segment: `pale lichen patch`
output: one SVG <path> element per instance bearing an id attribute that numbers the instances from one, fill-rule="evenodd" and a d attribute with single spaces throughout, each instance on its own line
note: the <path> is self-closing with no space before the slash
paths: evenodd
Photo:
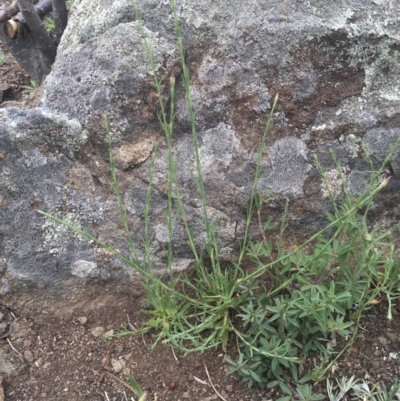
<path id="1" fill-rule="evenodd" d="M 322 179 L 321 187 L 322 195 L 324 199 L 330 197 L 328 196 L 333 195 L 335 197 L 339 196 L 342 192 L 342 181 L 340 177 L 340 175 L 336 168 L 329 171 L 325 172 L 326 180 Z"/>
<path id="2" fill-rule="evenodd" d="M 68 243 L 70 243 L 71 239 L 82 241 L 82 237 L 77 233 L 65 225 L 58 222 L 50 218 L 46 218 L 46 219 L 42 226 L 43 246 L 48 250 L 49 254 L 57 256 Z M 73 213 L 65 213 L 58 211 L 54 211 L 53 216 L 60 219 L 69 225 L 79 230 L 82 230 L 80 219 Z"/>

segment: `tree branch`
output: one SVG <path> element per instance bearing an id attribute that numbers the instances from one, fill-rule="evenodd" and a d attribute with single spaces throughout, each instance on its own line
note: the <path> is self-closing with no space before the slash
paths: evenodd
<path id="1" fill-rule="evenodd" d="M 68 11 L 66 5 L 66 1 L 64 0 L 52 0 L 53 15 L 55 23 L 56 31 L 57 43 L 59 43 L 62 35 L 67 25 L 68 19 Z"/>
<path id="2" fill-rule="evenodd" d="M 36 0 L 36 5 L 35 3 L 34 8 L 37 14 L 41 20 L 49 13 L 52 11 L 52 0 Z M 22 12 L 19 12 L 14 18 L 14 19 L 19 21 L 22 23 L 26 23 L 24 16 Z"/>
<path id="3" fill-rule="evenodd" d="M 12 4 L 1 9 L 0 10 L 0 23 L 3 23 L 10 19 L 15 15 L 18 14 L 19 10 L 18 6 L 17 1 L 14 1 Z M 33 2 L 34 4 L 38 2 L 38 0 L 33 0 Z"/>
<path id="4" fill-rule="evenodd" d="M 18 0 L 18 5 L 24 20 L 31 31 L 31 34 L 34 40 L 39 53 L 39 57 L 43 72 L 46 75 L 50 73 L 51 68 L 56 56 L 56 47 L 52 39 L 43 25 L 32 3 L 28 0 Z"/>
<path id="5" fill-rule="evenodd" d="M 28 35 L 29 31 L 28 27 L 24 26 L 25 22 L 24 18 L 21 12 L 20 13 L 18 8 L 17 11 L 18 11 L 12 19 L 10 18 L 4 22 L 4 31 L 7 37 L 11 39 L 15 39 L 19 36 L 23 36 Z M 52 9 L 52 4 L 51 0 L 34 0 L 36 3 L 34 7 L 40 19 L 43 19 Z M 14 8 L 11 10 L 14 12 Z M 15 6 L 18 7 L 18 5 Z M 0 16 L 1 19 L 1 13 Z"/>

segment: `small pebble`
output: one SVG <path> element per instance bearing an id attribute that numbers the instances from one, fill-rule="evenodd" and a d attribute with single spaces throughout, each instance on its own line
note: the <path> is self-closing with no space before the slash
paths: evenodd
<path id="1" fill-rule="evenodd" d="M 378 339 L 381 344 L 385 346 L 386 345 L 388 344 L 388 339 L 386 337 L 380 336 Z"/>
<path id="2" fill-rule="evenodd" d="M 226 391 L 230 393 L 233 391 L 233 386 L 231 385 L 227 385 L 226 387 Z"/>
<path id="3" fill-rule="evenodd" d="M 399 335 L 397 333 L 387 332 L 386 335 L 390 340 L 390 341 L 395 342 L 399 340 Z"/>
<path id="4" fill-rule="evenodd" d="M 91 330 L 91 334 L 96 337 L 98 337 L 102 336 L 105 332 L 105 331 L 104 327 L 100 326 L 96 327 L 95 327 Z"/>
<path id="5" fill-rule="evenodd" d="M 124 367 L 125 365 L 125 361 L 122 359 L 116 359 L 112 358 L 111 361 L 112 368 L 115 373 L 119 373 Z"/>
<path id="6" fill-rule="evenodd" d="M 87 320 L 88 320 L 87 317 L 83 316 L 82 316 L 77 319 L 80 324 L 82 325 L 86 324 Z"/>
<path id="7" fill-rule="evenodd" d="M 24 358 L 27 362 L 32 363 L 34 359 L 33 353 L 31 351 L 27 350 L 23 353 Z"/>

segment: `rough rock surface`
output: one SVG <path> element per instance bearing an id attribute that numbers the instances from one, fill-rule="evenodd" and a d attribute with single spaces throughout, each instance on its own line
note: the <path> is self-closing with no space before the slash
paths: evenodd
<path id="1" fill-rule="evenodd" d="M 317 153 L 333 184 L 337 181 L 329 151 L 334 150 L 341 162 L 353 192 L 361 191 L 368 177 L 368 166 L 362 158 L 359 146 L 362 142 L 377 163 L 381 162 L 400 133 L 400 42 L 399 3 L 391 0 L 376 1 L 356 0 L 348 3 L 323 0 L 303 1 L 225 1 L 200 0 L 195 2 L 179 0 L 178 7 L 189 69 L 210 216 L 216 221 L 223 254 L 232 254 L 240 239 L 251 188 L 258 146 L 274 96 L 279 91 L 280 99 L 263 159 L 259 189 L 276 196 L 267 213 L 280 215 L 286 197 L 290 200 L 289 215 L 293 232 L 313 232 L 322 225 L 329 206 L 321 179 L 313 163 L 313 154 Z M 108 113 L 121 189 L 129 214 L 129 223 L 140 251 L 151 152 L 156 139 L 162 137 L 156 161 L 151 217 L 152 245 L 161 264 L 168 238 L 165 220 L 166 198 L 167 151 L 159 125 L 157 98 L 135 14 L 129 0 L 107 1 L 75 0 L 67 29 L 59 46 L 57 60 L 43 86 L 44 94 L 40 105 L 33 109 L 6 108 L 0 111 L 0 291 L 7 294 L 17 283 L 62 288 L 92 277 L 126 277 L 127 273 L 118 261 L 102 249 L 37 213 L 37 209 L 45 210 L 123 248 L 120 239 L 121 229 L 115 210 L 116 203 L 109 180 L 108 152 L 102 113 Z M 142 0 L 137 3 L 154 57 L 157 73 L 161 77 L 173 70 L 177 77 L 175 147 L 181 191 L 197 241 L 201 245 L 203 234 L 201 203 L 192 178 L 194 169 L 193 145 L 182 83 L 169 1 Z M 399 215 L 398 203 L 400 155 L 397 151 L 391 162 L 393 177 L 384 194 L 377 200 L 376 217 L 389 226 Z M 178 224 L 173 236 L 178 265 L 183 268 L 191 261 L 183 230 Z M 161 88 L 167 102 L 168 90 L 166 85 Z"/>

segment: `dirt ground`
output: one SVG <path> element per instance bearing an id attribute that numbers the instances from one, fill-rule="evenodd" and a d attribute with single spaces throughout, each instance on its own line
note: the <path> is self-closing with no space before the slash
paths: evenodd
<path id="1" fill-rule="evenodd" d="M 129 295 L 122 298 L 109 297 L 107 303 L 91 303 L 89 309 L 84 306 L 73 309 L 72 313 L 59 314 L 35 313 L 23 318 L 15 311 L 5 306 L 5 302 L 0 299 L 0 401 L 35 401 L 39 400 L 54 401 L 120 401 L 136 399 L 133 394 L 112 376 L 126 381 L 128 372 L 132 374 L 148 395 L 147 401 L 203 401 L 223 399 L 227 401 L 259 401 L 276 400 L 280 395 L 278 390 L 248 389 L 237 375 L 227 375 L 228 367 L 224 360 L 225 356 L 221 350 L 215 350 L 200 354 L 192 354 L 184 357 L 166 345 L 160 344 L 153 351 L 149 346 L 152 341 L 152 335 L 122 337 L 118 339 L 105 340 L 102 335 L 126 327 L 129 322 L 137 328 L 146 317 L 139 311 L 139 300 Z M 372 307 L 362 321 L 362 327 L 352 348 L 342 356 L 330 373 L 330 378 L 337 378 L 354 376 L 378 385 L 384 383 L 389 386 L 400 377 L 400 315 L 397 304 L 393 309 L 393 321 L 386 318 L 387 306 L 384 302 Z M 29 84 L 29 77 L 18 65 L 4 47 L 0 46 L 6 57 L 0 68 L 0 84 L 9 86 L 11 90 L 0 107 L 6 107 L 24 99 L 25 94 L 20 86 Z M 314 385 L 316 391 L 325 392 L 325 382 Z M 228 351 L 233 358 L 237 352 L 233 344 Z M 211 386 L 206 372 L 207 368 L 215 390 Z M 0 0 L 0 6 L 7 2 Z"/>
<path id="2" fill-rule="evenodd" d="M 102 334 L 115 332 L 129 324 L 138 327 L 145 317 L 140 310 L 140 297 L 129 294 L 113 298 L 112 287 L 107 296 L 101 296 L 66 311 L 60 306 L 57 313 L 28 313 L 28 317 L 20 317 L 0 301 L 0 371 L 3 376 L 3 387 L 6 401 L 32 401 L 36 400 L 67 401 L 123 401 L 137 398 L 111 375 L 126 381 L 128 372 L 132 374 L 148 395 L 147 401 L 204 401 L 221 399 L 211 386 L 205 368 L 206 366 L 215 389 L 227 401 L 259 401 L 276 400 L 281 394 L 275 390 L 262 390 L 256 387 L 250 389 L 235 375 L 227 375 L 228 368 L 222 351 L 217 349 L 201 354 L 190 354 L 185 357 L 162 343 L 151 351 L 152 335 L 122 337 L 118 339 L 105 340 Z M 329 374 L 330 379 L 355 376 L 376 385 L 391 385 L 400 374 L 400 315 L 396 306 L 393 310 L 393 320 L 386 319 L 387 305 L 382 303 L 374 306 L 362 320 L 362 327 L 352 348 L 342 357 Z M 315 384 L 315 391 L 325 392 L 325 382 Z M 231 344 L 228 352 L 231 357 L 236 355 L 235 345 Z M 7 368 L 15 370 L 5 374 Z M 306 365 L 313 363 L 307 360 Z"/>

